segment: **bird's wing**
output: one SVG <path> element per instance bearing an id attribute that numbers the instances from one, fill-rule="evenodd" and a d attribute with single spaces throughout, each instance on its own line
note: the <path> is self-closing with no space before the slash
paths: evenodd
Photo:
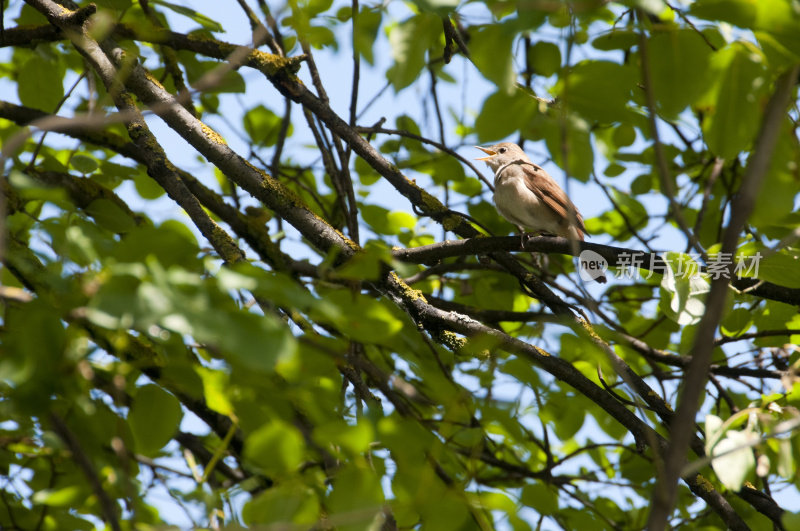
<path id="1" fill-rule="evenodd" d="M 559 217 L 568 218 L 568 212 L 572 212 L 576 216 L 578 226 L 584 234 L 586 231 L 582 216 L 563 190 L 558 185 L 542 168 L 532 163 L 526 163 L 521 165 L 523 170 L 526 187 L 532 192 L 537 195 L 542 202 L 555 212 Z"/>

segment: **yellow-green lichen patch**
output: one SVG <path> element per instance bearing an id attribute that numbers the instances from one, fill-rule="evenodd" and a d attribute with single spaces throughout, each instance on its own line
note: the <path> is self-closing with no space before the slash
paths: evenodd
<path id="1" fill-rule="evenodd" d="M 116 96 L 120 103 L 127 107 L 131 109 L 136 109 L 136 101 L 132 95 L 128 91 L 119 90 Z M 122 89 L 121 84 L 118 88 Z"/>
<path id="2" fill-rule="evenodd" d="M 671 405 L 667 402 L 662 400 L 660 396 L 656 391 L 652 390 L 651 389 L 648 393 L 648 394 L 652 399 L 662 401 L 664 406 L 668 411 L 672 412 L 674 411 Z"/>
<path id="3" fill-rule="evenodd" d="M 467 342 L 466 338 L 459 336 L 453 332 L 445 330 L 440 333 L 438 338 L 441 343 L 446 347 L 451 350 L 455 352 L 461 350 L 466 346 Z"/>
<path id="4" fill-rule="evenodd" d="M 127 129 L 129 137 L 135 142 L 144 139 L 146 143 L 150 138 L 148 129 L 147 131 L 146 125 L 138 120 L 135 120 L 127 125 Z"/>
<path id="5" fill-rule="evenodd" d="M 293 208 L 301 208 L 308 210 L 300 196 L 285 186 L 279 181 L 273 178 L 264 171 L 252 165 L 249 161 L 243 160 L 244 164 L 253 171 L 257 173 L 261 176 L 261 180 L 260 185 L 271 194 L 277 198 L 277 202 L 268 205 L 274 210 L 280 211 L 280 207 Z"/>
<path id="6" fill-rule="evenodd" d="M 269 76 L 274 75 L 281 71 L 287 71 L 295 75 L 299 71 L 301 62 L 307 58 L 303 55 L 292 57 L 285 57 L 256 50 L 252 50 L 248 56 L 248 64 L 260 70 Z"/>
<path id="7" fill-rule="evenodd" d="M 523 276 L 524 283 L 530 283 L 534 284 L 541 283 L 541 281 L 538 276 L 533 273 L 528 273 Z"/>
<path id="8" fill-rule="evenodd" d="M 179 173 L 179 172 L 178 168 L 168 159 L 164 159 L 164 165 L 167 170 L 172 173 L 175 174 Z"/>
<path id="9" fill-rule="evenodd" d="M 401 288 L 403 297 L 409 300 L 420 300 L 427 304 L 427 301 L 422 291 L 411 288 L 408 284 L 406 284 L 393 270 L 390 274 L 397 286 Z"/>
<path id="10" fill-rule="evenodd" d="M 602 338 L 597 334 L 591 324 L 583 318 L 578 318 L 579 322 L 584 329 L 590 336 L 594 341 L 604 342 Z"/>
<path id="11" fill-rule="evenodd" d="M 482 360 L 487 361 L 491 360 L 493 356 L 492 352 L 488 349 L 484 348 L 477 351 L 473 353 L 473 356 L 477 358 Z"/>
<path id="12" fill-rule="evenodd" d="M 449 209 L 436 198 L 424 190 L 420 189 L 420 196 L 423 212 L 428 215 L 432 215 L 438 213 L 446 213 Z"/>
<path id="13" fill-rule="evenodd" d="M 150 82 L 160 89 L 165 90 L 166 90 L 162 84 L 147 70 L 145 70 L 145 76 L 149 82 Z"/>
<path id="14" fill-rule="evenodd" d="M 205 54 L 222 60 L 236 51 L 236 50 L 241 47 L 198 34 L 191 34 L 186 36 L 187 40 L 191 43 L 190 49 L 194 51 L 201 51 Z"/>
<path id="15" fill-rule="evenodd" d="M 201 122 L 200 125 L 203 132 L 207 138 L 218 144 L 226 144 L 225 140 L 215 131 L 204 123 Z"/>
<path id="16" fill-rule="evenodd" d="M 532 347 L 536 352 L 539 355 L 545 357 L 550 357 L 550 354 L 544 350 L 536 346 L 532 346 Z"/>
<path id="17" fill-rule="evenodd" d="M 362 251 L 362 248 L 351 239 L 346 236 L 339 230 L 331 226 L 331 227 L 342 240 L 351 250 L 354 254 Z M 317 215 L 312 212 L 312 214 Z"/>
<path id="18" fill-rule="evenodd" d="M 460 225 L 462 221 L 461 217 L 455 214 L 449 214 L 442 219 L 442 226 L 445 230 L 449 231 L 453 231 Z"/>
<path id="19" fill-rule="evenodd" d="M 216 242 L 217 250 L 225 261 L 231 263 L 235 263 L 244 260 L 245 256 L 241 249 L 233 242 L 225 231 L 214 222 L 212 229 L 212 236 Z"/>
<path id="20" fill-rule="evenodd" d="M 715 490 L 713 484 L 700 474 L 695 477 L 696 482 L 706 491 L 704 492 L 710 493 Z"/>

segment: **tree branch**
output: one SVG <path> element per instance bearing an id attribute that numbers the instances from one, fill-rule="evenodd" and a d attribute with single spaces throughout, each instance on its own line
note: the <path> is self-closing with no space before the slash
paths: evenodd
<path id="1" fill-rule="evenodd" d="M 485 255 L 500 252 L 528 252 L 555 253 L 576 256 L 585 250 L 594 251 L 604 258 L 612 268 L 617 264 L 628 266 L 634 264 L 639 268 L 663 275 L 669 265 L 658 254 L 627 248 L 584 242 L 578 242 L 577 254 L 570 241 L 557 237 L 530 237 L 523 244 L 517 236 L 494 237 L 469 238 L 462 240 L 448 240 L 429 245 L 412 248 L 396 248 L 391 251 L 395 258 L 406 262 L 422 264 L 434 264 L 447 258 L 475 255 Z M 738 278 L 729 282 L 732 286 L 751 295 L 794 305 L 800 305 L 800 289 L 781 286 L 751 278 Z M 700 266 L 699 273 L 707 272 L 707 268 Z"/>

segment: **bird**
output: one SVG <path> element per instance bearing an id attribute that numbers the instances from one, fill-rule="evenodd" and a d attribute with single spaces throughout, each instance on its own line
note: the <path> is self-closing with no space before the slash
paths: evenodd
<path id="1" fill-rule="evenodd" d="M 488 156 L 475 159 L 485 162 L 494 172 L 494 201 L 497 209 L 501 216 L 519 228 L 524 238 L 525 228 L 535 233 L 546 233 L 566 238 L 575 241 L 585 241 L 586 230 L 583 219 L 577 208 L 555 181 L 543 168 L 530 160 L 521 147 L 514 143 L 504 142 L 487 147 L 475 146 Z M 601 283 L 605 281 L 605 276 L 594 279 Z"/>

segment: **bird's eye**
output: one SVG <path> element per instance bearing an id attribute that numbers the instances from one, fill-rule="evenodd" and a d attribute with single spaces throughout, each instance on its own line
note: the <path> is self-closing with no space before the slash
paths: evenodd
<path id="1" fill-rule="evenodd" d="M 502 154 L 506 152 L 506 148 L 502 147 L 504 148 L 501 148 L 497 151 Z"/>

